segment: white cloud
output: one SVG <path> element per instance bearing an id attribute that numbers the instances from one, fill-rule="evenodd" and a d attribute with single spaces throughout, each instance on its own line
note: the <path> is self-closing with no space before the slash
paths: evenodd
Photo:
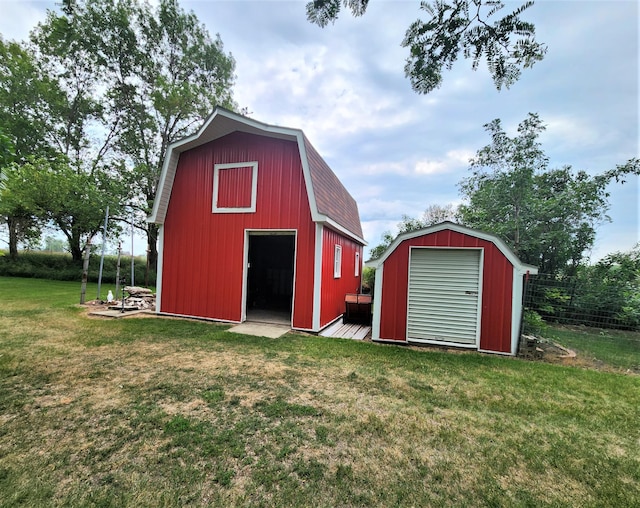
<path id="1" fill-rule="evenodd" d="M 544 144 L 551 143 L 562 145 L 567 149 L 574 148 L 584 148 L 596 144 L 602 143 L 606 141 L 603 137 L 603 133 L 601 132 L 585 118 L 579 118 L 566 115 L 562 116 L 556 115 L 547 115 L 542 119 L 546 125 L 546 130 L 541 136 L 541 140 Z"/>
<path id="2" fill-rule="evenodd" d="M 0 2 L 0 6 L 2 10 L 2 16 L 0 16 L 0 33 L 5 40 L 15 40 L 17 41 L 26 40 L 30 31 L 35 27 L 37 23 L 44 21 L 46 17 L 46 9 L 54 9 L 56 6 L 53 1 L 38 1 L 8 0 Z"/>
<path id="3" fill-rule="evenodd" d="M 399 162 L 375 162 L 358 167 L 359 172 L 364 175 L 407 175 L 411 173 L 412 162 L 407 161 L 403 161 Z"/>
<path id="4" fill-rule="evenodd" d="M 415 173 L 423 175 L 434 175 L 451 173 L 464 168 L 468 167 L 469 159 L 474 155 L 472 152 L 462 149 L 451 150 L 446 153 L 444 158 L 432 160 L 420 160 L 415 163 L 414 170 Z"/>

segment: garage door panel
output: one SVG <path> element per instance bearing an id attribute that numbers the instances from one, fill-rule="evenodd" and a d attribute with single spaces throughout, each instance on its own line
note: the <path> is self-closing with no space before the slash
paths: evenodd
<path id="1" fill-rule="evenodd" d="M 421 302 L 413 302 L 411 308 L 410 313 L 414 313 L 417 317 L 422 314 L 427 315 L 439 315 L 444 310 L 451 313 L 449 315 L 461 315 L 468 316 L 468 312 L 475 312 L 477 309 L 477 305 L 473 302 L 459 302 L 459 300 L 451 299 L 444 299 L 432 304 Z"/>
<path id="2" fill-rule="evenodd" d="M 433 340 L 464 344 L 476 344 L 479 326 L 478 319 L 480 267 L 481 251 L 476 249 L 411 249 L 408 299 L 407 336 L 410 340 Z"/>

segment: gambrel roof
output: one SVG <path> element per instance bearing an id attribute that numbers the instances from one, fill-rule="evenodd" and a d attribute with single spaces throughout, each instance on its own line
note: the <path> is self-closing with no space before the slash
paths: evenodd
<path id="1" fill-rule="evenodd" d="M 281 127 L 265 124 L 229 111 L 218 106 L 195 134 L 172 143 L 168 147 L 151 215 L 147 222 L 162 224 L 165 218 L 180 154 L 192 148 L 199 146 L 237 131 L 296 142 L 300 155 L 311 215 L 314 222 L 324 223 L 365 245 L 363 237 L 357 204 L 335 174 L 314 148 L 301 130 Z"/>
<path id="2" fill-rule="evenodd" d="M 538 267 L 521 262 L 514 252 L 509 248 L 505 242 L 493 234 L 469 228 L 465 226 L 449 221 L 443 221 L 443 222 L 420 229 L 398 235 L 394 241 L 387 248 L 379 258 L 367 261 L 365 265 L 371 268 L 378 269 L 403 241 L 412 239 L 420 236 L 424 236 L 446 230 L 453 231 L 462 234 L 482 239 L 493 243 L 511 264 L 523 275 L 527 273 L 535 276 L 538 272 Z"/>

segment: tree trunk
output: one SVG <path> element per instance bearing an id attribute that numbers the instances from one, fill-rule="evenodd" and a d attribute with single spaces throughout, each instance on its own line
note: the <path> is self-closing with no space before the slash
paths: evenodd
<path id="1" fill-rule="evenodd" d="M 157 267 L 158 253 L 157 249 L 158 227 L 156 224 L 148 224 L 147 233 L 147 250 L 148 262 L 149 270 L 154 270 L 152 271 L 157 272 Z"/>
<path id="2" fill-rule="evenodd" d="M 74 225 L 72 226 L 70 231 L 71 235 L 70 237 L 67 235 L 69 239 L 69 245 L 73 260 L 79 262 L 83 260 L 84 250 L 81 245 L 81 234 Z M 92 239 L 94 235 L 90 235 L 88 241 L 87 239 L 87 244 L 91 244 Z"/>
<path id="3" fill-rule="evenodd" d="M 10 258 L 13 260 L 17 259 L 18 255 L 17 242 L 18 244 L 18 220 L 13 217 L 7 217 L 7 225 L 9 232 L 9 250 Z"/>

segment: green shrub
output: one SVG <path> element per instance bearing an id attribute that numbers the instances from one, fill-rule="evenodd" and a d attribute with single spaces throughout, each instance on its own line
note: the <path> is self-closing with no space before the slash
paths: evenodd
<path id="1" fill-rule="evenodd" d="M 528 309 L 524 311 L 523 324 L 523 333 L 526 335 L 540 336 L 545 331 L 546 325 L 544 321 L 540 315 L 536 312 Z"/>
<path id="2" fill-rule="evenodd" d="M 375 269 L 368 267 L 364 267 L 362 273 L 362 282 L 363 292 L 369 292 L 373 295 L 375 276 Z"/>
<path id="3" fill-rule="evenodd" d="M 12 259 L 7 255 L 0 255 L 0 276 L 6 276 L 68 281 L 81 281 L 82 275 L 82 262 L 73 261 L 70 254 L 62 253 L 51 253 L 31 251 L 20 253 L 17 259 Z M 102 281 L 106 283 L 111 282 L 115 283 L 117 256 L 105 256 L 104 261 Z M 136 257 L 134 261 L 134 268 L 135 284 L 139 286 L 144 285 L 146 265 L 146 258 Z M 88 282 L 97 282 L 99 275 L 100 255 L 90 255 Z M 131 257 L 121 257 L 121 277 L 126 278 L 126 283 L 130 285 L 131 271 Z M 150 271 L 148 278 L 150 285 L 155 285 L 156 277 L 155 271 Z"/>

